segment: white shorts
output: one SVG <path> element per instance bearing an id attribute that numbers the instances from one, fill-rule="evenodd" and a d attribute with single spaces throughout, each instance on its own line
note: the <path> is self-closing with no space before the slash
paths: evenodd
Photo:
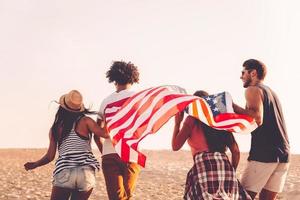
<path id="1" fill-rule="evenodd" d="M 285 182 L 289 166 L 289 163 L 267 163 L 255 161 L 248 161 L 246 168 L 243 173 L 242 175 L 241 182 L 242 186 L 248 191 L 252 191 L 253 192 L 258 193 L 263 189 L 265 189 L 274 192 L 282 192 Z"/>

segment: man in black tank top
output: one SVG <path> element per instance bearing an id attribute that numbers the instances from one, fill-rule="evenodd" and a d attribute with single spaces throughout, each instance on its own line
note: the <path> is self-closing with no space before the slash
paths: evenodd
<path id="1" fill-rule="evenodd" d="M 243 86 L 245 89 L 246 107 L 245 109 L 233 103 L 233 108 L 236 113 L 249 115 L 255 119 L 258 126 L 251 134 L 251 147 L 248 159 L 248 164 L 243 174 L 241 183 L 251 196 L 254 199 L 257 193 L 260 193 L 259 198 L 264 200 L 275 199 L 279 191 L 282 192 L 286 177 L 289 164 L 289 152 L 290 148 L 286 128 L 281 106 L 277 95 L 267 86 L 263 85 L 263 81 L 266 74 L 266 66 L 261 62 L 254 59 L 249 59 L 244 62 L 241 78 L 243 82 Z"/>

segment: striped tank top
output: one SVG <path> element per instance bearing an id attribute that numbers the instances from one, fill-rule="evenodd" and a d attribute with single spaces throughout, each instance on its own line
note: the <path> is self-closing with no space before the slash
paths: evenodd
<path id="1" fill-rule="evenodd" d="M 59 156 L 55 164 L 55 169 L 53 173 L 53 176 L 60 172 L 61 171 L 68 168 L 73 168 L 81 166 L 90 166 L 95 169 L 99 169 L 100 168 L 100 164 L 99 163 L 93 154 L 91 148 L 91 135 L 87 138 L 84 137 L 79 135 L 75 130 L 76 125 L 80 118 L 74 122 L 72 129 L 68 135 L 63 139 L 61 143 L 58 147 Z"/>

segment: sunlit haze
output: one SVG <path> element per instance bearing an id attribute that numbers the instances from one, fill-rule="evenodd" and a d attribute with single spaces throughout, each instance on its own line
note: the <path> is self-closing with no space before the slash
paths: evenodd
<path id="1" fill-rule="evenodd" d="M 206 1 L 202 0 L 180 1 L 175 0 L 155 1 L 132 0 L 128 1 L 57 1 L 38 1 L 0 0 L 0 70 L 1 112 L 1 133 L 0 148 L 44 148 L 48 146 L 48 132 L 53 120 L 58 105 L 52 101 L 72 89 L 78 89 L 83 94 L 85 105 L 97 111 L 102 100 L 114 91 L 114 86 L 107 81 L 105 73 L 114 60 L 132 61 L 140 69 L 140 83 L 132 88 L 138 91 L 148 87 L 169 84 L 182 86 L 190 93 L 202 88 L 210 93 L 228 91 L 232 96 L 234 101 L 241 106 L 245 106 L 244 91 L 240 77 L 243 61 L 250 58 L 262 60 L 269 69 L 264 83 L 270 86 L 278 95 L 281 101 L 291 143 L 292 153 L 300 153 L 300 145 L 296 145 L 300 138 L 297 126 L 299 108 L 296 103 L 299 98 L 300 63 L 299 61 L 300 31 L 299 1 L 253 0 L 240 1 L 236 0 L 222 1 L 214 0 Z M 140 148 L 153 149 L 170 149 L 173 124 L 173 117 L 158 133 L 145 139 Z M 250 134 L 241 135 L 235 134 L 241 151 L 249 152 Z"/>

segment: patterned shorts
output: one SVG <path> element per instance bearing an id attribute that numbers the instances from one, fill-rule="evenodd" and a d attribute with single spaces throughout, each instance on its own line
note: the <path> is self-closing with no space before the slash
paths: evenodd
<path id="1" fill-rule="evenodd" d="M 195 155 L 195 161 L 194 165 L 188 173 L 187 175 L 186 186 L 185 190 L 184 199 L 193 200 L 213 200 L 217 199 L 228 200 L 251 200 L 251 197 L 247 193 L 242 187 L 237 178 L 235 170 L 232 166 L 227 157 L 225 153 L 215 152 L 202 152 Z"/>

